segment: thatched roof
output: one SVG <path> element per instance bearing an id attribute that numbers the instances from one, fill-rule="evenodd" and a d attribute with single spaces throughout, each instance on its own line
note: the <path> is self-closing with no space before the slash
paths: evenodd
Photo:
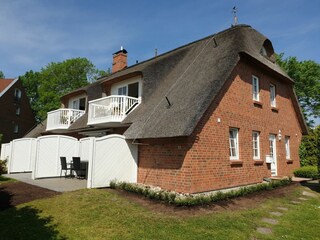
<path id="1" fill-rule="evenodd" d="M 237 25 L 221 32 L 183 46 L 115 73 L 107 77 L 100 78 L 96 83 L 77 90 L 68 95 L 84 90 L 88 92 L 92 88 L 97 89 L 98 85 L 111 83 L 118 79 L 137 74 L 142 75 L 143 91 L 142 103 L 125 118 L 123 124 L 131 124 L 124 134 L 129 139 L 189 136 L 215 97 L 219 92 L 231 73 L 242 57 L 253 59 L 257 63 L 272 71 L 283 80 L 293 84 L 293 80 L 275 63 L 274 51 L 270 40 L 248 25 Z M 76 125 L 71 127 L 73 131 L 77 128 L 82 129 L 87 127 L 86 122 L 87 116 L 84 116 Z M 297 110 L 300 123 L 304 132 L 306 132 L 306 126 L 301 112 L 298 106 Z M 268 54 L 263 56 L 261 52 L 263 46 Z"/>

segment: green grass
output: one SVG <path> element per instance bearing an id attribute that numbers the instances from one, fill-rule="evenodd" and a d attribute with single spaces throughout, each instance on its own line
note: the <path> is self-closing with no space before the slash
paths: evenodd
<path id="1" fill-rule="evenodd" d="M 253 238 L 262 239 L 319 239 L 320 233 L 320 194 L 317 192 L 318 198 L 308 200 L 299 205 L 294 205 L 289 202 L 301 195 L 302 188 L 298 187 L 296 191 L 285 197 L 274 198 L 262 201 L 258 206 L 249 209 L 233 211 L 227 210 L 205 214 L 185 216 L 152 211 L 113 192 L 95 189 L 70 192 L 51 198 L 34 201 L 17 207 L 0 212 L 0 239 L 140 239 L 249 239 Z M 283 216 L 277 217 L 279 224 L 274 226 L 261 222 L 261 217 L 270 217 L 269 212 L 276 211 L 277 206 L 284 206 L 290 208 Z M 259 226 L 272 226 L 273 234 L 269 236 L 258 234 L 255 229 Z"/>
<path id="2" fill-rule="evenodd" d="M 16 182 L 16 180 L 14 179 L 8 178 L 0 175 L 0 184 L 10 182 Z"/>

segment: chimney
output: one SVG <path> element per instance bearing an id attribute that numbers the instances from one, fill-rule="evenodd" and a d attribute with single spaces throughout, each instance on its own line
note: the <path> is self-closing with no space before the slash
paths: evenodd
<path id="1" fill-rule="evenodd" d="M 124 69 L 127 67 L 127 52 L 121 45 L 121 50 L 113 54 L 113 60 L 112 69 L 112 73 L 114 73 Z"/>

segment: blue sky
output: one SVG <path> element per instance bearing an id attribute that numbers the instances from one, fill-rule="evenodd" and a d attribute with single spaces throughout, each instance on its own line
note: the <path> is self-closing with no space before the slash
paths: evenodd
<path id="1" fill-rule="evenodd" d="M 187 0 L 164 0 L 160 1 L 142 0 L 129 1 L 83 0 L 0 0 L 0 68 L 4 73 L 6 77 L 16 77 L 30 70 L 37 71 L 51 62 L 56 62 L 75 57 L 87 57 L 99 69 L 106 69 L 111 66 L 112 53 L 118 51 L 122 45 L 128 52 L 129 65 L 134 64 L 136 60 L 141 61 L 153 57 L 155 47 L 160 54 L 185 44 L 230 27 L 232 20 L 232 6 L 238 6 L 238 23 L 250 25 L 268 37 L 273 43 L 276 52 L 283 52 L 288 56 L 296 56 L 300 60 L 314 60 L 320 63 L 320 53 L 319 49 L 320 37 L 320 0 Z"/>

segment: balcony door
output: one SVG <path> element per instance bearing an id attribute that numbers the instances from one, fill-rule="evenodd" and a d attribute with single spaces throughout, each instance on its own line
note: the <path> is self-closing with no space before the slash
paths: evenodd
<path id="1" fill-rule="evenodd" d="M 118 90 L 118 95 L 124 96 L 128 96 L 136 98 L 140 97 L 139 96 L 139 84 L 138 82 L 134 82 L 136 83 L 129 84 L 125 86 L 119 87 Z"/>
<path id="2" fill-rule="evenodd" d="M 136 98 L 140 97 L 139 96 L 139 83 L 137 82 L 135 83 L 129 84 L 128 87 L 128 96 Z"/>
<path id="3" fill-rule="evenodd" d="M 86 98 L 79 98 L 81 99 L 77 99 L 72 102 L 72 109 L 83 110 L 85 110 L 86 106 Z"/>

